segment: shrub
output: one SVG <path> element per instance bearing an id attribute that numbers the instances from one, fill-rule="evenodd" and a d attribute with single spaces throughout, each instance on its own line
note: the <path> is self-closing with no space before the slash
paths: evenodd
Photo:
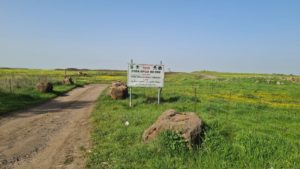
<path id="1" fill-rule="evenodd" d="M 172 154 L 185 153 L 188 149 L 187 143 L 182 136 L 174 131 L 168 130 L 166 131 L 161 133 L 159 137 L 159 142 L 158 140 L 159 145 L 163 151 L 168 152 Z"/>

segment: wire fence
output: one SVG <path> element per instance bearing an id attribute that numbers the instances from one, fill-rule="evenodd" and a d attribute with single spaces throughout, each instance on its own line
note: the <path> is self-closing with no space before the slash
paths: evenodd
<path id="1" fill-rule="evenodd" d="M 55 85 L 60 85 L 62 84 L 65 77 L 71 77 L 73 81 L 76 84 L 102 83 L 106 83 L 108 84 L 112 82 L 113 81 L 119 81 L 119 80 L 123 81 L 127 78 L 125 76 L 119 73 L 114 73 L 98 72 L 86 74 L 78 74 L 73 72 L 71 73 L 73 74 L 69 73 L 66 75 L 62 73 L 58 74 L 42 74 L 38 75 L 36 74 L 14 73 L 16 74 L 10 73 L 0 73 L 0 92 L 6 92 L 15 93 L 19 91 L 22 91 L 30 89 L 34 89 L 39 82 L 50 82 Z"/>
<path id="2" fill-rule="evenodd" d="M 23 90 L 33 89 L 39 82 L 44 82 L 59 83 L 63 80 L 64 76 L 60 76 L 56 75 L 55 76 L 47 75 L 3 75 L 1 76 L 0 77 L 0 91 L 4 92 L 8 92 L 13 93 Z"/>

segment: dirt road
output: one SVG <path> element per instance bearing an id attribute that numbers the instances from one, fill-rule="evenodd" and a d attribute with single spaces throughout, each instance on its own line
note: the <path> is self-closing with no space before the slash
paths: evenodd
<path id="1" fill-rule="evenodd" d="M 0 118 L 0 169 L 57 169 L 65 168 L 68 169 L 83 169 L 85 162 L 84 157 L 89 150 L 90 140 L 89 132 L 90 134 L 89 118 L 95 102 L 101 92 L 105 89 L 106 85 L 88 85 L 82 88 L 78 88 L 68 93 L 40 106 L 27 110 L 16 112 L 7 117 Z"/>

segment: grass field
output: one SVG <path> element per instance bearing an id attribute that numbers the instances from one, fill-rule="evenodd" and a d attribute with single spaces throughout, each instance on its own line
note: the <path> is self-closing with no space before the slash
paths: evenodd
<path id="1" fill-rule="evenodd" d="M 87 168 L 150 168 L 178 168 L 182 169 L 201 168 L 275 168 L 300 168 L 300 84 L 289 80 L 289 76 L 278 75 L 238 74 L 210 72 L 196 72 L 192 73 L 181 73 L 167 74 L 162 94 L 162 101 L 161 105 L 156 104 L 157 89 L 133 88 L 133 108 L 128 108 L 128 100 L 117 101 L 112 99 L 104 93 L 100 98 L 92 117 L 94 128 L 92 133 L 93 143 L 93 148 L 87 163 Z M 163 141 L 165 136 L 145 145 L 142 141 L 142 132 L 151 125 L 161 113 L 170 108 L 185 112 L 194 111 L 205 121 L 205 130 L 202 144 L 194 150 L 179 150 L 167 148 Z M 124 123 L 128 120 L 130 124 L 126 127 Z"/>
<path id="2" fill-rule="evenodd" d="M 2 115 L 15 110 L 22 109 L 44 102 L 48 100 L 72 89 L 78 85 L 82 85 L 92 83 L 110 83 L 111 81 L 119 79 L 124 80 L 124 76 L 125 72 L 115 71 L 114 72 L 108 71 L 85 71 L 86 76 L 79 76 L 77 71 L 67 71 L 66 74 L 67 76 L 71 76 L 75 82 L 75 85 L 62 85 L 61 83 L 64 78 L 65 74 L 65 70 L 50 70 L 28 69 L 0 69 L 0 115 Z M 50 93 L 41 93 L 36 90 L 35 87 L 38 82 L 45 82 L 45 81 L 54 83 L 54 92 Z"/>
<path id="3" fill-rule="evenodd" d="M 188 168 L 271 168 L 275 169 L 280 168 L 300 168 L 300 91 L 299 76 L 260 74 L 245 74 L 223 73 L 202 71 L 190 73 L 167 73 L 160 106 L 156 104 L 157 89 L 139 88 L 133 88 L 133 108 L 128 108 L 128 100 L 113 100 L 103 92 L 92 115 L 93 126 L 92 137 L 93 146 L 91 151 L 88 155 L 87 168 L 93 169 L 104 168 Z M 29 106 L 43 102 L 72 89 L 75 85 L 63 85 L 59 83 L 64 78 L 64 71 L 60 70 L 1 69 L 0 70 L 0 115 L 18 109 L 23 109 Z M 170 108 L 186 112 L 192 111 L 197 113 L 205 122 L 203 141 L 200 146 L 192 150 L 168 147 L 165 140 L 169 139 L 168 135 L 163 135 L 153 142 L 146 144 L 142 143 L 142 132 L 154 122 L 161 113 Z M 72 77 L 77 84 L 100 83 L 109 83 L 115 80 L 126 81 L 126 71 L 86 71 L 87 76 L 78 76 L 76 71 L 68 71 L 67 75 Z M 53 93 L 40 93 L 35 90 L 36 82 L 48 80 L 55 84 Z M 129 121 L 129 126 L 124 125 L 125 121 Z"/>

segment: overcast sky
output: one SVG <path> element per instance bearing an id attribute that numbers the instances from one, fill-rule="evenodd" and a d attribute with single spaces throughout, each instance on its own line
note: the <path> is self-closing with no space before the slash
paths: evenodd
<path id="1" fill-rule="evenodd" d="M 48 68 L 46 69 L 71 67 L 101 69 L 127 69 L 127 63 L 132 59 L 137 63 L 158 63 L 162 60 L 166 67 L 174 71 L 186 71 L 207 70 L 231 72 L 285 73 L 300 74 L 300 0 L 251 0 L 247 1 L 235 0 L 204 1 L 180 0 L 150 0 L 146 1 L 106 0 L 100 1 L 80 0 L 0 0 L 0 67 Z"/>

